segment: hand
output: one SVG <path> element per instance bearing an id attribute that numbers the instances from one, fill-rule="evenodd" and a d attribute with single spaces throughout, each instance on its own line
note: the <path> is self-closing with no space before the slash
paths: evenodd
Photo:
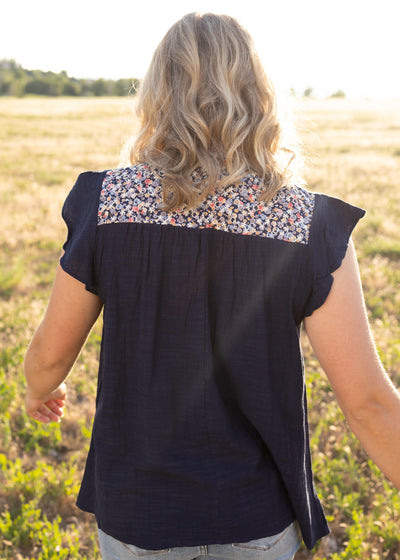
<path id="1" fill-rule="evenodd" d="M 54 422 L 60 422 L 61 418 L 62 418 L 67 394 L 65 382 L 60 385 L 60 386 L 49 394 L 41 398 L 38 398 L 31 394 L 28 388 L 27 394 L 25 400 L 25 405 L 28 416 L 29 416 L 35 420 L 43 423 Z"/>

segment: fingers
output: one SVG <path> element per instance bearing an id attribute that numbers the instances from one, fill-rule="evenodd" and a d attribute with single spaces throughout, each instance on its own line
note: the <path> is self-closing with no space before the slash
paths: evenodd
<path id="1" fill-rule="evenodd" d="M 51 421 L 47 412 L 41 410 L 43 409 L 39 409 L 31 412 L 29 413 L 28 411 L 28 415 L 33 419 L 39 422 L 44 423 L 48 423 Z"/>
<path id="2" fill-rule="evenodd" d="M 58 400 L 49 400 L 37 407 L 32 410 L 27 411 L 29 416 L 35 420 L 44 423 L 55 422 L 59 422 L 63 416 L 64 412 L 64 401 Z"/>
<path id="3" fill-rule="evenodd" d="M 56 402 L 57 401 L 47 401 L 45 404 L 50 411 L 51 412 L 56 416 L 58 420 L 63 416 L 63 405 L 59 406 Z"/>
<path id="4" fill-rule="evenodd" d="M 63 383 L 45 398 L 37 398 L 28 389 L 25 401 L 25 405 L 28 416 L 37 421 L 42 423 L 59 422 L 63 416 L 64 412 L 65 403 L 67 396 L 67 391 L 65 383 Z"/>

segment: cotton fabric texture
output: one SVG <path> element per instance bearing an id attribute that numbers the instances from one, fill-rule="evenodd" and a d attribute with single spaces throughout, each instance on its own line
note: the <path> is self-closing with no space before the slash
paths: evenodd
<path id="1" fill-rule="evenodd" d="M 268 205 L 259 201 L 256 195 L 261 187 L 259 177 L 248 174 L 239 185 L 214 192 L 196 210 L 167 213 L 160 211 L 162 176 L 143 164 L 129 168 L 81 174 L 66 200 L 62 212 L 69 231 L 61 267 L 104 301 L 103 327 L 95 417 L 90 449 L 77 503 L 80 508 L 95 514 L 100 529 L 117 540 L 150 550 L 248 541 L 277 534 L 296 519 L 308 549 L 330 531 L 314 487 L 310 457 L 303 361 L 299 340 L 301 321 L 324 303 L 333 283 L 332 272 L 339 267 L 346 252 L 351 231 L 365 212 L 340 200 L 298 187 L 282 189 Z"/>

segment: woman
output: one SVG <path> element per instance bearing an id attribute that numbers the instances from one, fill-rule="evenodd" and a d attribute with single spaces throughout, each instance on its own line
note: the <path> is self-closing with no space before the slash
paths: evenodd
<path id="1" fill-rule="evenodd" d="M 62 210 L 69 231 L 47 311 L 27 351 L 25 366 L 28 414 L 40 422 L 60 420 L 65 400 L 65 379 L 102 308 L 104 322 L 95 417 L 91 445 L 78 501 L 79 507 L 96 515 L 103 558 L 130 558 L 132 554 L 188 559 L 206 555 L 232 559 L 258 555 L 266 559 L 292 559 L 302 538 L 309 549 L 329 530 L 313 485 L 306 413 L 306 396 L 298 331 L 302 322 L 351 427 L 370 455 L 393 482 L 400 487 L 400 399 L 379 362 L 368 326 L 351 233 L 364 211 L 329 196 L 311 193 L 294 182 L 289 172 L 293 154 L 282 146 L 273 90 L 258 60 L 248 33 L 230 16 L 188 14 L 171 28 L 157 49 L 139 94 L 140 132 L 130 152 L 130 167 L 80 175 Z"/>

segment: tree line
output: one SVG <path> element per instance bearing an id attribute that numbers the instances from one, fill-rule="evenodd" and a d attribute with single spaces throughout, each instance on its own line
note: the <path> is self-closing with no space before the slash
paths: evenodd
<path id="1" fill-rule="evenodd" d="M 96 79 L 79 79 L 68 76 L 67 71 L 62 71 L 58 73 L 49 71 L 35 70 L 29 70 L 25 69 L 14 60 L 4 59 L 0 61 L 0 96 L 13 96 L 22 97 L 29 94 L 49 96 L 123 96 L 134 93 L 139 83 L 138 79 L 129 79 L 107 80 L 102 78 Z"/>
<path id="2" fill-rule="evenodd" d="M 0 64 L 0 96 L 13 96 L 22 97 L 30 94 L 48 96 L 124 96 L 135 93 L 139 83 L 139 79 L 132 79 L 124 78 L 116 80 L 95 79 L 79 79 L 68 76 L 67 71 L 56 72 L 25 69 L 13 59 L 1 59 Z M 313 88 L 309 87 L 304 90 L 303 97 L 313 98 Z M 338 90 L 329 97 L 345 98 L 345 94 L 342 90 Z M 297 94 L 293 88 L 290 93 L 297 98 Z"/>

